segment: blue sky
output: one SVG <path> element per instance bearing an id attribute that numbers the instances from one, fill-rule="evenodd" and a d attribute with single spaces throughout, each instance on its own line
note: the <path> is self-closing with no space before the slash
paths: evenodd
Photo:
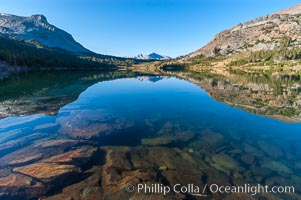
<path id="1" fill-rule="evenodd" d="M 210 41 L 215 34 L 223 30 L 230 28 L 236 24 L 286 8 L 296 5 L 300 2 L 296 0 L 285 1 L 281 0 L 168 0 L 39 0 L 1 0 L 0 8 L 0 12 L 25 16 L 29 16 L 33 14 L 44 14 L 47 18 L 49 22 L 66 31 L 72 34 L 76 40 L 85 46 L 85 47 L 98 53 L 121 56 L 127 56 L 136 55 L 142 53 L 146 54 L 154 52 L 174 57 L 187 54 L 198 49 Z"/>

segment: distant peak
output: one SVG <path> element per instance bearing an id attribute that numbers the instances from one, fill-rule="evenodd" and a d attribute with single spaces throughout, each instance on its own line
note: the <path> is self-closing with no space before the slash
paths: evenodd
<path id="1" fill-rule="evenodd" d="M 133 58 L 144 60 L 164 60 L 169 59 L 172 57 L 164 56 L 160 55 L 154 52 L 152 53 L 147 55 L 145 54 L 140 54 L 137 56 Z"/>

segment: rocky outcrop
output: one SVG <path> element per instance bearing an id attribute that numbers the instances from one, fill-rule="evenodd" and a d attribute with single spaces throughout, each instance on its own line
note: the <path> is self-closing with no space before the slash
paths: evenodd
<path id="1" fill-rule="evenodd" d="M 301 8 L 300 10 L 301 5 L 294 6 L 295 7 L 266 16 L 260 17 L 254 20 L 239 24 L 231 29 L 223 31 L 215 36 L 212 41 L 205 46 L 187 56 L 190 57 L 194 57 L 200 55 L 210 56 L 223 55 L 230 55 L 239 52 L 251 51 L 266 50 L 272 50 L 279 46 L 281 42 L 284 37 L 290 37 L 292 42 L 293 47 L 301 47 L 301 35 L 300 31 L 301 27 L 300 20 Z"/>

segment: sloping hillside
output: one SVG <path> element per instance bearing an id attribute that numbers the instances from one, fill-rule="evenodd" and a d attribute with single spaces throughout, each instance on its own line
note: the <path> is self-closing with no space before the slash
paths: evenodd
<path id="1" fill-rule="evenodd" d="M 301 5 L 297 5 L 297 6 L 269 15 L 258 18 L 254 20 L 239 24 L 231 29 L 223 31 L 215 36 L 212 41 L 200 49 L 190 54 L 188 57 L 194 57 L 200 55 L 208 56 L 227 55 L 231 55 L 242 52 L 254 52 L 264 50 L 264 51 L 271 50 L 278 50 L 281 48 L 292 49 L 301 47 Z M 301 53 L 297 51 L 296 54 Z M 293 55 L 293 52 L 289 53 Z"/>

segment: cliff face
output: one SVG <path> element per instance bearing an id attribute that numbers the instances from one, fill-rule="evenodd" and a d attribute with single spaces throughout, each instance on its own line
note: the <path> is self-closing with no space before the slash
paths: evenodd
<path id="1" fill-rule="evenodd" d="M 223 31 L 215 36 L 212 41 L 205 46 L 198 50 L 190 54 L 189 57 L 192 57 L 200 55 L 210 56 L 221 55 L 230 55 L 239 52 L 249 51 L 268 50 L 272 50 L 279 46 L 283 38 L 287 37 L 291 38 L 291 47 L 301 47 L 301 5 L 296 6 L 267 16 L 260 17 L 254 20 L 239 24 L 231 29 Z"/>

